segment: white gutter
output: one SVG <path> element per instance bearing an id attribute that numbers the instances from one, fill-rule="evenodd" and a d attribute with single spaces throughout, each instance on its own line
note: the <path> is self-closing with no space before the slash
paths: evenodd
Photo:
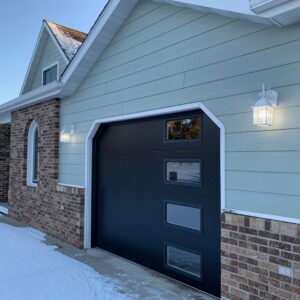
<path id="1" fill-rule="evenodd" d="M 47 100 L 59 97 L 60 96 L 60 92 L 63 86 L 61 82 L 54 82 L 43 86 L 25 94 L 10 101 L 1 105 L 0 106 L 0 117 L 1 119 L 1 115 L 11 111 L 29 106 L 39 102 L 41 100 Z"/>

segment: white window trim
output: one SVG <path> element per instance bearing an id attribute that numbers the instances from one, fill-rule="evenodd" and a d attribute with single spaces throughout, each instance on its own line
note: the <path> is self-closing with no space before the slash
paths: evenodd
<path id="1" fill-rule="evenodd" d="M 34 156 L 34 145 L 35 131 L 38 127 L 37 121 L 33 120 L 30 125 L 29 127 L 28 134 L 27 153 L 27 176 L 26 183 L 27 181 L 27 186 L 36 187 L 38 186 L 36 182 L 34 182 L 33 177 Z"/>
<path id="2" fill-rule="evenodd" d="M 139 119 L 149 117 L 189 111 L 200 109 L 219 127 L 220 131 L 220 184 L 221 212 L 225 210 L 225 128 L 222 122 L 207 109 L 203 103 L 199 102 L 196 103 L 181 105 L 137 113 L 102 119 L 95 120 L 86 138 L 86 151 L 85 158 L 86 156 L 85 167 L 85 189 L 84 236 L 84 248 L 91 248 L 92 212 L 91 213 L 92 205 L 92 166 L 93 164 L 92 159 L 93 139 L 99 128 L 102 124 L 128 120 Z"/>
<path id="3" fill-rule="evenodd" d="M 57 185 L 66 187 L 75 188 L 83 189 L 84 187 L 85 186 L 72 184 L 62 183 L 58 182 Z"/>
<path id="4" fill-rule="evenodd" d="M 47 84 L 44 85 L 44 72 L 49 69 L 55 66 L 57 66 L 57 73 L 56 80 L 58 83 L 59 79 L 59 61 L 57 61 L 53 63 L 42 69 L 42 86 L 46 86 Z"/>

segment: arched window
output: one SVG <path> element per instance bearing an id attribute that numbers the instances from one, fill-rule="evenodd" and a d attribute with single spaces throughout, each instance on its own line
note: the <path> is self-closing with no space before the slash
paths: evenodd
<path id="1" fill-rule="evenodd" d="M 38 182 L 39 164 L 38 140 L 39 134 L 37 121 L 33 120 L 30 125 L 28 133 L 28 138 L 27 159 L 27 185 L 36 187 Z"/>

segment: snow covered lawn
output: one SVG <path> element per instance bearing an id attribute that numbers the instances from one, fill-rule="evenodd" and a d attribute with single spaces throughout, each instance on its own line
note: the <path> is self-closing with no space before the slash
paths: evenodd
<path id="1" fill-rule="evenodd" d="M 0 299 L 11 300 L 97 300 L 123 300 L 131 298 L 118 291 L 118 282 L 99 274 L 89 267 L 56 251 L 54 246 L 49 246 L 43 243 L 44 235 L 39 232 L 29 228 L 19 228 L 0 223 Z"/>

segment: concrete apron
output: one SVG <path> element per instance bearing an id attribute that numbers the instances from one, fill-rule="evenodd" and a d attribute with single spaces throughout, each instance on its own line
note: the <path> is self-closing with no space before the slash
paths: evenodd
<path id="1" fill-rule="evenodd" d="M 68 244 L 50 236 L 46 236 L 45 244 L 49 245 L 53 245 L 57 247 L 57 251 L 65 255 L 92 267 L 96 271 L 102 275 L 118 280 L 120 284 L 119 291 L 125 294 L 130 294 L 137 295 L 139 299 L 146 299 L 153 300 L 157 299 L 172 300 L 181 300 L 185 299 L 196 300 L 211 300 L 216 298 L 210 296 L 184 284 L 162 275 L 161 274 L 126 260 L 115 255 L 99 249 L 94 249 L 84 250 L 78 249 Z M 1 214 L 0 219 L 0 223 L 4 223 L 18 227 L 29 227 L 8 217 Z"/>

